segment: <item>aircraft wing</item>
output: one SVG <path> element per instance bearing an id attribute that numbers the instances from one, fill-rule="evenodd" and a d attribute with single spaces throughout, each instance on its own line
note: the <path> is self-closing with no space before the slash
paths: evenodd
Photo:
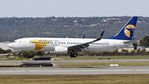
<path id="1" fill-rule="evenodd" d="M 89 44 L 93 43 L 102 39 L 104 32 L 105 31 L 103 31 L 98 38 L 92 41 L 84 43 L 81 44 L 68 47 L 68 50 L 71 51 L 82 51 L 80 50 L 86 48 L 90 45 Z"/>

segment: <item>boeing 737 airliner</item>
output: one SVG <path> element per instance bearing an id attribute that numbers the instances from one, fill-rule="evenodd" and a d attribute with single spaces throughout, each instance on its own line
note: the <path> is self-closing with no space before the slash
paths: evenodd
<path id="1" fill-rule="evenodd" d="M 135 29 L 138 17 L 134 16 L 128 21 L 120 31 L 119 33 L 118 33 L 114 36 L 104 39 L 102 39 L 102 38 L 104 31 L 101 34 L 97 39 L 79 38 L 23 38 L 16 40 L 7 46 L 15 50 L 28 51 L 53 51 L 57 54 L 67 54 L 71 57 L 76 57 L 78 52 L 92 52 L 107 51 L 126 47 L 130 45 L 134 33 L 134 29 Z"/>

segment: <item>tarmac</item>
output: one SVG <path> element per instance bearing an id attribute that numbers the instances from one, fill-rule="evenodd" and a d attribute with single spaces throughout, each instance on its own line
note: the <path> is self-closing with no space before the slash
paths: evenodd
<path id="1" fill-rule="evenodd" d="M 113 67 L 107 66 L 102 66 L 104 67 L 99 67 L 83 68 L 62 68 L 46 67 L 1 67 L 0 70 L 0 75 L 87 75 L 92 74 L 92 75 L 109 74 L 149 74 L 149 66 L 117 66 Z M 0 61 L 1 64 L 6 64 L 6 63 L 10 64 L 17 63 L 15 64 L 20 63 L 31 63 L 35 64 L 38 63 L 36 64 L 45 63 L 66 63 L 73 62 L 77 63 L 78 61 L 78 63 L 82 62 L 86 63 L 91 62 L 100 62 L 98 63 L 103 62 L 130 62 L 135 61 L 133 62 L 142 61 L 149 61 L 149 59 L 113 59 L 107 60 L 108 59 L 104 60 L 51 60 L 35 61 L 30 60 L 32 61 Z"/>
<path id="2" fill-rule="evenodd" d="M 108 74 L 149 74 L 149 66 L 139 66 L 135 67 L 103 67 L 87 68 L 53 68 L 45 67 L 31 68 L 33 67 L 25 68 L 27 67 L 23 68 L 17 67 L 18 68 L 14 67 L 16 68 L 0 68 L 0 75 L 93 75 Z"/>

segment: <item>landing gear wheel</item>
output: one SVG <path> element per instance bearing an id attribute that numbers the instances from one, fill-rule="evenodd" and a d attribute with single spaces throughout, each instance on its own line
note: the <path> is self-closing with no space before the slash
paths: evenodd
<path id="1" fill-rule="evenodd" d="M 70 55 L 71 58 L 77 57 L 79 55 L 76 53 L 72 52 Z"/>

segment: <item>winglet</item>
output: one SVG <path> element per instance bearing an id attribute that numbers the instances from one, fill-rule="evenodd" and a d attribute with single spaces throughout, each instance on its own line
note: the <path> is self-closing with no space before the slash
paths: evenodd
<path id="1" fill-rule="evenodd" d="M 96 39 L 98 40 L 102 39 L 104 32 L 103 30 L 102 32 L 98 38 Z"/>
<path id="2" fill-rule="evenodd" d="M 85 34 L 83 34 L 82 39 L 85 38 Z"/>

